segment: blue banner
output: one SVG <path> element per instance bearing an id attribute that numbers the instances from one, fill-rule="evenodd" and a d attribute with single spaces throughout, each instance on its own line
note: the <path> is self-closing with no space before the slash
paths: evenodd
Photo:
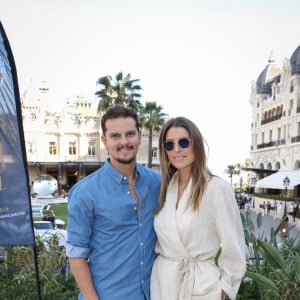
<path id="1" fill-rule="evenodd" d="M 22 245 L 34 245 L 34 233 L 32 225 L 32 220 L 30 194 L 26 155 L 20 100 L 16 69 L 11 49 L 3 27 L 0 21 L 0 245 L 13 245 L 17 246 Z"/>

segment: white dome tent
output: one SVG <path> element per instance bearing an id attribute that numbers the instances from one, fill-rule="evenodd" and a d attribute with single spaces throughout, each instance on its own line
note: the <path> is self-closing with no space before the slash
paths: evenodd
<path id="1" fill-rule="evenodd" d="M 292 190 L 296 186 L 300 184 L 300 170 L 288 170 L 284 171 L 279 171 L 262 179 L 257 181 L 255 185 L 255 187 L 263 188 L 278 189 L 285 189 L 284 182 L 283 184 L 285 177 L 286 179 L 287 176 L 290 181 L 289 185 L 288 185 L 287 189 Z"/>

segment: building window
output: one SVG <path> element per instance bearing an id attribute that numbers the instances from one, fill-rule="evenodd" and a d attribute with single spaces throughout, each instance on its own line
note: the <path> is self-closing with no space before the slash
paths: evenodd
<path id="1" fill-rule="evenodd" d="M 90 142 L 89 140 L 88 147 L 88 156 L 95 156 L 96 154 L 96 142 L 95 140 L 91 140 Z"/>
<path id="2" fill-rule="evenodd" d="M 272 130 L 269 130 L 269 142 L 272 142 Z"/>
<path id="3" fill-rule="evenodd" d="M 76 142 L 69 142 L 69 155 L 76 155 Z"/>
<path id="4" fill-rule="evenodd" d="M 277 84 L 277 94 L 281 93 L 280 92 L 280 88 Z"/>
<path id="5" fill-rule="evenodd" d="M 281 137 L 281 128 L 279 127 L 277 131 L 277 140 L 280 141 Z"/>
<path id="6" fill-rule="evenodd" d="M 33 154 L 36 153 L 36 141 L 29 141 L 27 142 L 26 143 L 26 149 L 27 153 Z"/>
<path id="7" fill-rule="evenodd" d="M 272 97 L 274 101 L 276 98 L 276 86 L 273 87 L 273 91 L 272 94 L 273 94 Z"/>
<path id="8" fill-rule="evenodd" d="M 290 92 L 293 92 L 294 91 L 294 87 L 293 82 L 291 79 L 290 86 Z"/>
<path id="9" fill-rule="evenodd" d="M 32 113 L 30 115 L 30 119 L 31 121 L 35 121 L 37 118 L 36 119 L 36 114 Z"/>
<path id="10" fill-rule="evenodd" d="M 49 154 L 52 155 L 56 155 L 57 153 L 57 149 L 56 142 L 49 142 Z"/>

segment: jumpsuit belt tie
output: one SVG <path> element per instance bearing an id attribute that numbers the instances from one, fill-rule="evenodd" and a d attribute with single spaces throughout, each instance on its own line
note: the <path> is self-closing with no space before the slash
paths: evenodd
<path id="1" fill-rule="evenodd" d="M 195 278 L 195 263 L 201 261 L 206 261 L 211 259 L 204 259 L 185 257 L 180 257 L 176 258 L 168 257 L 162 255 L 164 258 L 173 261 L 177 261 L 178 263 L 177 269 L 176 272 L 176 288 L 177 286 L 176 300 L 191 300 L 192 296 Z"/>

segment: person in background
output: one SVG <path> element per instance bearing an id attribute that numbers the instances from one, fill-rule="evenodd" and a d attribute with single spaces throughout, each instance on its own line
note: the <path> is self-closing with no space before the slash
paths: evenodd
<path id="1" fill-rule="evenodd" d="M 45 211 L 42 219 L 44 221 L 50 221 L 52 224 L 53 228 L 55 228 L 55 217 L 52 211 L 48 210 L 50 211 Z"/>
<path id="2" fill-rule="evenodd" d="M 159 155 L 162 173 L 162 181 L 159 206 L 154 219 L 154 226 L 158 240 L 155 250 L 158 255 L 153 266 L 151 278 L 151 300 L 196 299 L 200 300 L 224 299 L 226 294 L 231 299 L 235 299 L 243 276 L 246 270 L 246 248 L 244 234 L 240 214 L 233 191 L 229 183 L 220 177 L 213 175 L 207 167 L 204 141 L 201 133 L 194 123 L 185 117 L 177 117 L 167 121 L 161 131 L 159 139 Z"/>
<path id="3" fill-rule="evenodd" d="M 292 202 L 289 207 L 289 209 L 288 214 L 292 216 L 293 216 L 294 208 L 294 203 Z"/>
<path id="4" fill-rule="evenodd" d="M 247 202 L 245 205 L 245 212 L 251 213 L 250 212 L 251 206 L 250 202 Z"/>
<path id="5" fill-rule="evenodd" d="M 271 214 L 270 213 L 271 208 L 271 204 L 269 200 L 267 202 L 267 215 Z"/>
<path id="6" fill-rule="evenodd" d="M 153 227 L 153 215 L 157 208 L 161 178 L 160 173 L 137 163 L 136 158 L 141 140 L 141 133 L 137 114 L 134 110 L 128 109 L 121 105 L 116 105 L 109 108 L 102 117 L 101 122 L 102 133 L 101 140 L 110 154 L 103 167 L 78 182 L 70 191 L 68 205 L 68 230 L 67 253 L 72 271 L 80 289 L 79 299 L 94 300 L 117 300 L 130 299 L 139 300 L 150 299 L 150 274 L 155 255 L 154 249 L 156 241 L 156 237 Z"/>
<path id="7" fill-rule="evenodd" d="M 274 200 L 273 207 L 273 213 L 276 214 L 277 214 L 277 207 L 278 205 L 276 200 Z"/>
<path id="8" fill-rule="evenodd" d="M 279 234 L 282 238 L 286 238 L 289 237 L 289 217 L 286 215 L 285 214 L 282 218 L 282 224 L 280 228 Z"/>
<path id="9" fill-rule="evenodd" d="M 296 222 L 296 218 L 299 210 L 299 205 L 295 203 L 294 202 L 293 209 L 293 222 Z"/>
<path id="10" fill-rule="evenodd" d="M 67 230 L 64 229 L 65 222 L 63 220 L 59 219 L 55 219 L 55 228 L 53 232 L 53 233 L 58 235 L 59 239 L 59 248 L 64 249 L 65 249 L 67 238 Z"/>

